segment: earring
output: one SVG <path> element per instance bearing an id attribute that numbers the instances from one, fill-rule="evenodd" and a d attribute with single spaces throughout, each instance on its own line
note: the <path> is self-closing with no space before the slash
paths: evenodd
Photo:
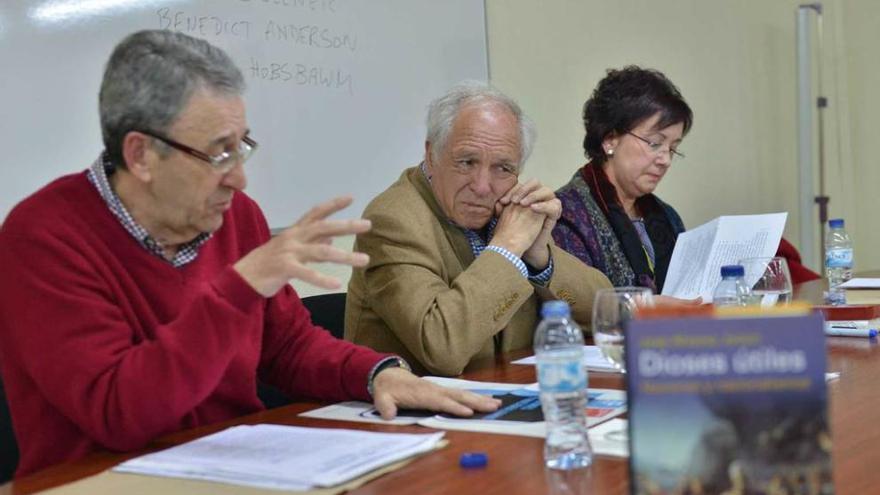
<path id="1" fill-rule="evenodd" d="M 609 156 L 613 156 L 614 154 L 614 149 L 608 148 L 610 149 L 606 150 L 606 154 Z"/>

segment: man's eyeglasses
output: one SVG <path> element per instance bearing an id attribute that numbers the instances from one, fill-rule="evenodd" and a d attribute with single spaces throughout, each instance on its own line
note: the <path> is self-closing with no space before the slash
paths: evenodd
<path id="1" fill-rule="evenodd" d="M 631 132 L 627 131 L 628 134 L 638 139 L 647 144 L 651 152 L 656 156 L 660 156 L 663 152 L 667 152 L 669 154 L 670 160 L 675 157 L 685 159 L 685 155 L 671 146 L 664 149 L 663 143 L 655 142 Z"/>
<path id="2" fill-rule="evenodd" d="M 258 146 L 257 142 L 248 136 L 244 136 L 239 144 L 238 150 L 230 151 L 225 151 L 213 156 L 153 132 L 141 130 L 140 132 L 164 143 L 169 146 L 196 158 L 204 161 L 211 165 L 213 169 L 220 173 L 226 173 L 236 166 L 239 162 L 243 163 L 251 157 Z"/>

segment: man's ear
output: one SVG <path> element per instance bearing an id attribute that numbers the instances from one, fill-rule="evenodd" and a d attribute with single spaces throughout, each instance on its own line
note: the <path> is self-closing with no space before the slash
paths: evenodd
<path id="1" fill-rule="evenodd" d="M 426 140 L 425 143 L 425 150 L 424 161 L 430 177 L 432 170 L 433 165 L 432 148 L 432 144 Z"/>
<path id="2" fill-rule="evenodd" d="M 136 131 L 130 131 L 124 136 L 122 144 L 122 153 L 126 168 L 130 173 L 143 182 L 149 182 L 151 179 L 151 157 L 156 154 L 151 148 L 150 143 L 151 137 Z"/>

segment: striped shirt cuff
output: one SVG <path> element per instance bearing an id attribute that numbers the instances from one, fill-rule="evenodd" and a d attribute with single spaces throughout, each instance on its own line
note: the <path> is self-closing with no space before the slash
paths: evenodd
<path id="1" fill-rule="evenodd" d="M 513 253 L 506 249 L 495 245 L 488 245 L 483 251 L 492 251 L 502 255 L 506 259 L 513 263 L 520 272 L 524 278 L 529 278 L 528 270 L 526 264 L 518 257 Z"/>
<path id="2" fill-rule="evenodd" d="M 552 278 L 554 266 L 552 257 L 550 257 L 547 267 L 539 273 L 533 274 L 531 270 L 528 278 L 531 283 L 544 287 L 546 287 L 549 283 L 551 278 Z"/>

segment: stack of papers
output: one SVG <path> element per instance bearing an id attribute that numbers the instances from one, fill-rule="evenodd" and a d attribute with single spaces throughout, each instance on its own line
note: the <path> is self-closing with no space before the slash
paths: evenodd
<path id="1" fill-rule="evenodd" d="M 880 278 L 853 278 L 840 285 L 841 288 L 848 289 L 852 288 L 859 289 L 880 289 Z"/>
<path id="2" fill-rule="evenodd" d="M 880 278 L 854 278 L 840 285 L 844 291 L 846 304 L 880 304 Z"/>
<path id="3" fill-rule="evenodd" d="M 418 434 L 381 433 L 341 429 L 325 429 L 262 424 L 237 426 L 169 449 L 127 461 L 113 469 L 118 472 L 201 480 L 270 489 L 303 491 L 318 487 L 336 486 L 384 466 L 437 448 L 444 433 Z"/>
<path id="4" fill-rule="evenodd" d="M 620 371 L 607 359 L 603 355 L 600 349 L 594 345 L 585 345 L 584 350 L 583 365 L 589 370 L 601 372 L 619 373 Z M 530 356 L 513 362 L 513 364 L 534 365 L 536 364 L 535 356 Z"/>

